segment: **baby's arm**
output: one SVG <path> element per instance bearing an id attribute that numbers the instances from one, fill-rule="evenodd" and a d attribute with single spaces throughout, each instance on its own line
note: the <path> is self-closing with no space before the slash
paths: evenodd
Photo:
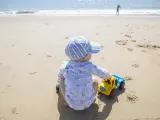
<path id="1" fill-rule="evenodd" d="M 98 66 L 93 64 L 92 67 L 92 74 L 93 74 L 101 78 L 106 80 L 110 78 L 112 76 L 109 72 L 102 68 Z"/>

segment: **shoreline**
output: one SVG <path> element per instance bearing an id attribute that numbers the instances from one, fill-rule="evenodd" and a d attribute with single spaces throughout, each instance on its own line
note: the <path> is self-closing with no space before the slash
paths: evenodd
<path id="1" fill-rule="evenodd" d="M 94 9 L 90 10 L 23 10 L 7 11 L 0 11 L 0 16 L 11 15 L 11 16 L 14 15 L 43 15 L 60 16 L 112 16 L 116 14 L 116 10 L 112 9 Z M 144 9 L 123 10 L 123 9 L 119 11 L 120 15 L 127 16 L 160 16 L 160 9 Z"/>

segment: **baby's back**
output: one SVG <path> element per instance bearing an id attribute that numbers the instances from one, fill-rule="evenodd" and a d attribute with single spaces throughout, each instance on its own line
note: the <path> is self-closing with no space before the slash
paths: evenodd
<path id="1" fill-rule="evenodd" d="M 67 104 L 68 102 L 72 108 L 77 109 L 84 109 L 85 106 L 87 108 L 93 101 L 95 99 L 92 79 L 92 63 L 90 62 L 78 62 L 66 61 L 63 65 L 62 70 L 65 80 L 65 88 L 66 94 L 65 92 Z"/>

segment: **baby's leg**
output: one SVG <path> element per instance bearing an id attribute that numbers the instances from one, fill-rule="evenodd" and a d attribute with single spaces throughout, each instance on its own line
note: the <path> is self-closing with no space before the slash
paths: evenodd
<path id="1" fill-rule="evenodd" d="M 60 93 L 60 95 L 65 106 L 67 106 L 67 105 L 64 94 L 62 92 L 61 87 L 59 91 Z"/>
<path id="2" fill-rule="evenodd" d="M 63 92 L 64 90 L 62 89 L 64 89 L 60 83 L 59 88 L 59 92 L 62 99 L 64 105 L 67 106 L 66 100 L 65 97 L 65 93 Z"/>

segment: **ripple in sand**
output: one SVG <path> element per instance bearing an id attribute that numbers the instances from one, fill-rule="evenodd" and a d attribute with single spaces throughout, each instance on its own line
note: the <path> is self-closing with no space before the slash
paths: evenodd
<path id="1" fill-rule="evenodd" d="M 0 117 L 0 120 L 5 120 L 5 118 L 4 117 Z"/>
<path id="2" fill-rule="evenodd" d="M 148 52 L 145 50 L 140 50 L 143 52 Z"/>
<path id="3" fill-rule="evenodd" d="M 149 118 L 135 118 L 131 120 L 160 120 L 160 118 L 157 118 L 151 117 Z"/>
<path id="4" fill-rule="evenodd" d="M 153 49 L 160 48 L 160 45 L 156 45 L 148 44 L 140 44 L 138 45 L 137 46 L 137 47 L 144 48 Z"/>
<path id="5" fill-rule="evenodd" d="M 131 35 L 126 34 L 123 36 L 130 38 L 132 38 Z"/>
<path id="6" fill-rule="evenodd" d="M 134 102 L 138 101 L 138 96 L 134 93 L 136 92 L 130 91 L 127 93 L 127 99 L 129 102 L 136 103 Z"/>
<path id="7" fill-rule="evenodd" d="M 46 57 L 53 57 L 51 55 L 47 55 Z"/>
<path id="8" fill-rule="evenodd" d="M 128 51 L 132 52 L 134 50 L 131 48 L 127 48 Z"/>
<path id="9" fill-rule="evenodd" d="M 106 59 L 103 57 L 99 59 L 104 60 Z"/>
<path id="10" fill-rule="evenodd" d="M 46 57 L 49 57 L 47 58 L 52 57 L 50 54 L 51 53 L 46 53 Z"/>
<path id="11" fill-rule="evenodd" d="M 136 40 L 129 40 L 132 42 L 136 42 Z"/>
<path id="12" fill-rule="evenodd" d="M 12 110 L 12 114 L 18 114 L 17 109 L 18 108 L 13 107 Z"/>
<path id="13" fill-rule="evenodd" d="M 28 74 L 33 75 L 37 73 L 38 72 L 31 72 Z"/>
<path id="14" fill-rule="evenodd" d="M 7 85 L 7 87 L 11 87 L 13 85 Z"/>
<path id="15" fill-rule="evenodd" d="M 118 40 L 116 41 L 115 41 L 117 45 L 124 45 L 122 46 L 127 45 L 127 42 L 129 40 Z"/>
<path id="16" fill-rule="evenodd" d="M 68 39 L 69 39 L 69 36 L 67 36 L 63 38 Z"/>
<path id="17" fill-rule="evenodd" d="M 139 67 L 139 65 L 137 64 L 133 64 L 132 67 Z"/>
<path id="18" fill-rule="evenodd" d="M 96 35 L 99 35 L 99 33 L 96 33 Z"/>

